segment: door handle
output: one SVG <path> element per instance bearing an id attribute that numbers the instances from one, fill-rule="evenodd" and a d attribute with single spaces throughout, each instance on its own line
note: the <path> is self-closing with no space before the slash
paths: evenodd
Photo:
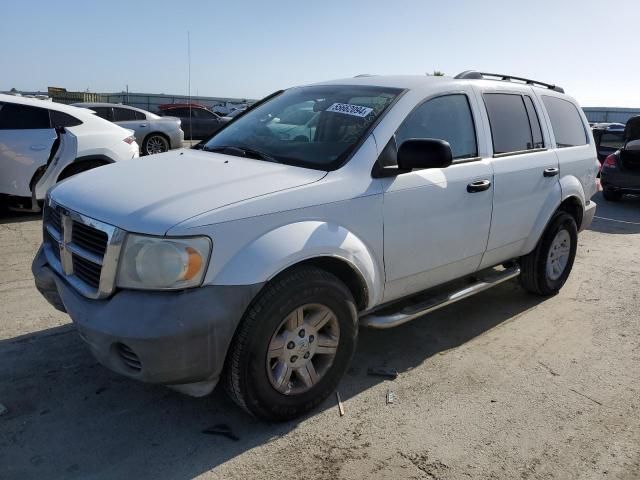
<path id="1" fill-rule="evenodd" d="M 146 127 L 149 125 L 145 123 L 141 124 L 138 126 L 142 127 Z"/>
<path id="2" fill-rule="evenodd" d="M 41 151 L 46 149 L 47 148 L 46 145 L 43 145 L 40 144 L 36 145 L 31 145 L 30 148 L 31 150 L 36 151 Z"/>
<path id="3" fill-rule="evenodd" d="M 471 183 L 467 185 L 467 191 L 470 193 L 475 193 L 484 191 L 488 190 L 491 186 L 491 181 L 490 181 L 486 179 L 484 180 L 476 181 Z"/>
<path id="4" fill-rule="evenodd" d="M 543 173 L 544 177 L 551 177 L 555 176 L 559 174 L 559 169 L 554 167 L 553 168 L 549 168 L 545 169 Z"/>

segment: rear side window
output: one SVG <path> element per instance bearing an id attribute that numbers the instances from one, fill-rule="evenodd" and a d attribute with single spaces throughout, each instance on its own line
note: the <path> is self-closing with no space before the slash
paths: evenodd
<path id="1" fill-rule="evenodd" d="M 472 158 L 477 156 L 477 147 L 474 122 L 469 104 L 466 95 L 460 94 L 453 94 L 434 98 L 423 103 L 410 113 L 396 133 L 396 143 L 398 147 L 404 141 L 411 138 L 429 138 L 445 140 L 450 144 L 454 159 Z"/>
<path id="2" fill-rule="evenodd" d="M 543 95 L 542 99 L 548 113 L 550 119 L 556 142 L 558 148 L 577 146 L 588 144 L 586 131 L 581 118 L 577 109 L 573 103 L 559 98 Z"/>
<path id="3" fill-rule="evenodd" d="M 48 109 L 24 105 L 9 103 L 0 103 L 0 130 L 44 129 L 51 128 Z"/>
<path id="4" fill-rule="evenodd" d="M 532 101 L 528 97 L 516 94 L 491 94 L 483 95 L 490 123 L 494 154 L 500 154 L 530 150 L 544 146 L 539 122 L 533 104 L 528 108 L 525 100 Z"/>
<path id="5" fill-rule="evenodd" d="M 50 113 L 51 123 L 53 127 L 72 127 L 77 126 L 82 124 L 82 121 L 68 114 L 59 111 L 51 110 Z"/>
<path id="6" fill-rule="evenodd" d="M 110 107 L 90 107 L 90 110 L 93 110 L 97 116 L 104 119 L 109 121 L 113 121 L 113 115 L 112 108 Z"/>
<path id="7" fill-rule="evenodd" d="M 119 121 L 132 121 L 136 120 L 136 111 L 122 108 L 117 108 L 113 107 L 114 117 L 114 121 L 118 122 Z"/>

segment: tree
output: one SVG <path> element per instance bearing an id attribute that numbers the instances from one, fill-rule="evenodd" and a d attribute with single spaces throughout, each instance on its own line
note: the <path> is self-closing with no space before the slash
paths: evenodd
<path id="1" fill-rule="evenodd" d="M 438 70 L 434 70 L 432 74 L 427 73 L 428 76 L 445 76 L 445 73 Z"/>

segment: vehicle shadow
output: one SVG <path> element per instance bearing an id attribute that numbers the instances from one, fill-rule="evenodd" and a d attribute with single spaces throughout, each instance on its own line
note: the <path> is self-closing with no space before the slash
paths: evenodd
<path id="1" fill-rule="evenodd" d="M 41 212 L 18 212 L 12 211 L 0 206 L 0 224 L 4 224 L 19 223 L 37 220 L 39 220 L 43 217 Z"/>
<path id="2" fill-rule="evenodd" d="M 635 234 L 640 233 L 640 195 L 625 195 L 621 201 L 617 202 L 609 202 L 604 199 L 600 191 L 593 198 L 597 205 L 595 217 L 589 229 L 597 232 L 611 234 Z"/>
<path id="3" fill-rule="evenodd" d="M 198 399 L 187 397 L 163 387 L 142 384 L 116 375 L 96 363 L 71 324 L 0 341 L 0 402 L 9 409 L 0 418 L 0 475 L 3 479 L 117 478 L 190 479 L 252 449 L 285 435 L 319 413 L 314 411 L 307 419 L 280 424 L 268 424 L 252 418 L 233 405 L 219 388 L 209 397 Z M 358 349 L 351 367 L 339 387 L 342 398 L 357 401 L 358 394 L 386 380 L 367 375 L 367 367 L 386 365 L 402 373 L 428 362 L 437 353 L 456 348 L 537 305 L 542 299 L 525 293 L 515 282 L 508 282 L 495 288 L 394 329 L 382 331 L 361 329 Z M 219 423 L 228 424 L 240 440 L 203 434 L 202 430 Z M 335 397 L 331 396 L 318 410 L 335 409 Z"/>

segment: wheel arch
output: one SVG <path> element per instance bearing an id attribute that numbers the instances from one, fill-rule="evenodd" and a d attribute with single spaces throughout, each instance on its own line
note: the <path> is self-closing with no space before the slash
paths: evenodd
<path id="1" fill-rule="evenodd" d="M 56 180 L 56 183 L 66 178 L 66 174 L 71 170 L 77 167 L 79 164 L 87 162 L 94 162 L 101 165 L 96 165 L 99 166 L 106 165 L 115 162 L 108 157 L 104 155 L 88 155 L 86 156 L 78 157 L 66 166 L 59 174 Z"/>
<path id="2" fill-rule="evenodd" d="M 365 309 L 378 302 L 382 296 L 384 283 L 382 272 L 370 250 L 363 241 L 343 226 L 327 222 L 317 221 L 305 221 L 285 225 L 269 231 L 234 253 L 217 274 L 209 280 L 211 284 L 236 285 L 266 283 L 294 268 L 304 265 L 314 265 L 335 275 L 350 289 L 360 309 Z"/>

